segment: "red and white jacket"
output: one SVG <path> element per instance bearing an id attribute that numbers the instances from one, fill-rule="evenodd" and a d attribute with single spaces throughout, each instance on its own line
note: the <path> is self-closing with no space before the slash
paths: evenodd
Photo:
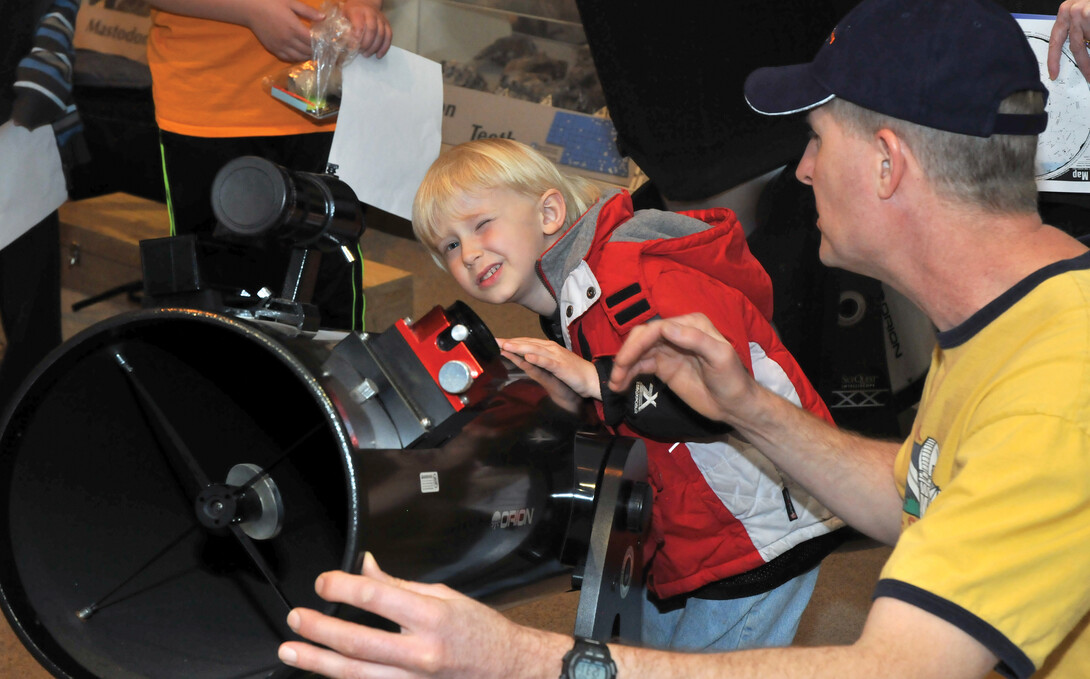
<path id="1" fill-rule="evenodd" d="M 538 261 L 538 274 L 558 300 L 558 317 L 542 320 L 545 332 L 595 364 L 607 379 L 612 358 L 632 328 L 651 319 L 701 311 L 713 322 L 760 384 L 832 423 L 827 408 L 772 329 L 772 282 L 749 251 L 743 231 L 733 212 L 721 208 L 683 213 L 643 210 L 634 213 L 629 193 L 609 190 Z M 654 493 L 651 537 L 648 541 L 648 586 L 660 599 L 690 593 L 707 598 L 730 598 L 768 591 L 817 564 L 839 541 L 829 539 L 844 524 L 740 437 L 695 413 L 654 377 L 639 378 L 628 392 L 612 395 L 603 387 L 603 401 L 598 404 L 599 416 L 616 434 L 642 438 L 647 446 L 650 480 Z"/>

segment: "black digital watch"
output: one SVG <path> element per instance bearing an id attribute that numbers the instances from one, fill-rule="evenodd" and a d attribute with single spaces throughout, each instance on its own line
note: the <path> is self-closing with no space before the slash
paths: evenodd
<path id="1" fill-rule="evenodd" d="M 606 644 L 590 638 L 575 637 L 574 647 L 565 654 L 562 660 L 562 671 L 559 679 L 616 679 L 617 671 Z"/>

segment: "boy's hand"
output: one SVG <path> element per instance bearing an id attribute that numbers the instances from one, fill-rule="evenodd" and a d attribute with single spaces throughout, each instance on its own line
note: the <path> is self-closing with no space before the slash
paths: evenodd
<path id="1" fill-rule="evenodd" d="M 381 10 L 381 0 L 346 0 L 343 7 L 343 12 L 352 25 L 352 33 L 350 37 L 350 47 L 356 48 L 362 57 L 369 57 L 373 55 L 377 58 L 382 58 L 387 53 L 392 41 L 392 30 L 386 17 Z"/>
<path id="2" fill-rule="evenodd" d="M 251 9 L 247 12 L 248 20 L 246 24 L 265 48 L 280 60 L 292 63 L 309 60 L 313 55 L 310 32 L 310 23 L 321 19 L 325 16 L 320 10 L 313 8 L 298 0 L 257 0 L 249 3 Z"/>
<path id="3" fill-rule="evenodd" d="M 566 411 L 577 415 L 581 413 L 585 399 L 549 372 L 541 369 L 524 360 L 520 355 L 505 351 L 501 351 L 502 355 L 510 361 L 530 378 L 542 386 L 551 400 Z M 502 344 L 503 340 L 497 340 Z"/>
<path id="4" fill-rule="evenodd" d="M 577 394 L 583 397 L 601 400 L 601 390 L 597 372 L 593 364 L 554 342 L 549 340 L 530 338 L 497 340 L 504 353 L 519 356 L 526 362 L 549 373 L 565 384 Z"/>

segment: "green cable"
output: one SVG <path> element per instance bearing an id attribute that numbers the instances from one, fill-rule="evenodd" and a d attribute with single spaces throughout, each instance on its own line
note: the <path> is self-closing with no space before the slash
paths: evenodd
<path id="1" fill-rule="evenodd" d="M 356 241 L 355 247 L 356 253 L 359 253 L 360 259 L 360 331 L 364 332 L 367 328 L 366 316 L 367 312 L 367 295 L 363 290 L 363 277 L 364 273 L 363 266 L 363 245 Z M 355 302 L 353 301 L 351 306 L 355 307 Z M 355 295 L 355 289 L 351 292 Z"/>
<path id="2" fill-rule="evenodd" d="M 169 180 L 166 167 L 165 150 L 163 147 L 160 133 L 159 141 L 164 188 L 170 226 L 170 236 L 177 236 L 176 231 Z"/>

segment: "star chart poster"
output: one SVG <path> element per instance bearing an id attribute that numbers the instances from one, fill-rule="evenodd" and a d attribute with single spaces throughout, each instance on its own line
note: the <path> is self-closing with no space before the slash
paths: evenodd
<path id="1" fill-rule="evenodd" d="M 1047 69 L 1048 42 L 1055 16 L 1016 15 L 1038 60 L 1042 79 L 1050 93 L 1046 108 L 1049 118 L 1047 129 L 1039 137 L 1036 165 L 1036 174 L 1039 190 L 1049 192 L 1090 193 L 1090 84 L 1078 69 L 1070 51 L 1070 45 L 1065 44 L 1061 55 L 1059 76 L 1054 80 L 1049 79 Z"/>

